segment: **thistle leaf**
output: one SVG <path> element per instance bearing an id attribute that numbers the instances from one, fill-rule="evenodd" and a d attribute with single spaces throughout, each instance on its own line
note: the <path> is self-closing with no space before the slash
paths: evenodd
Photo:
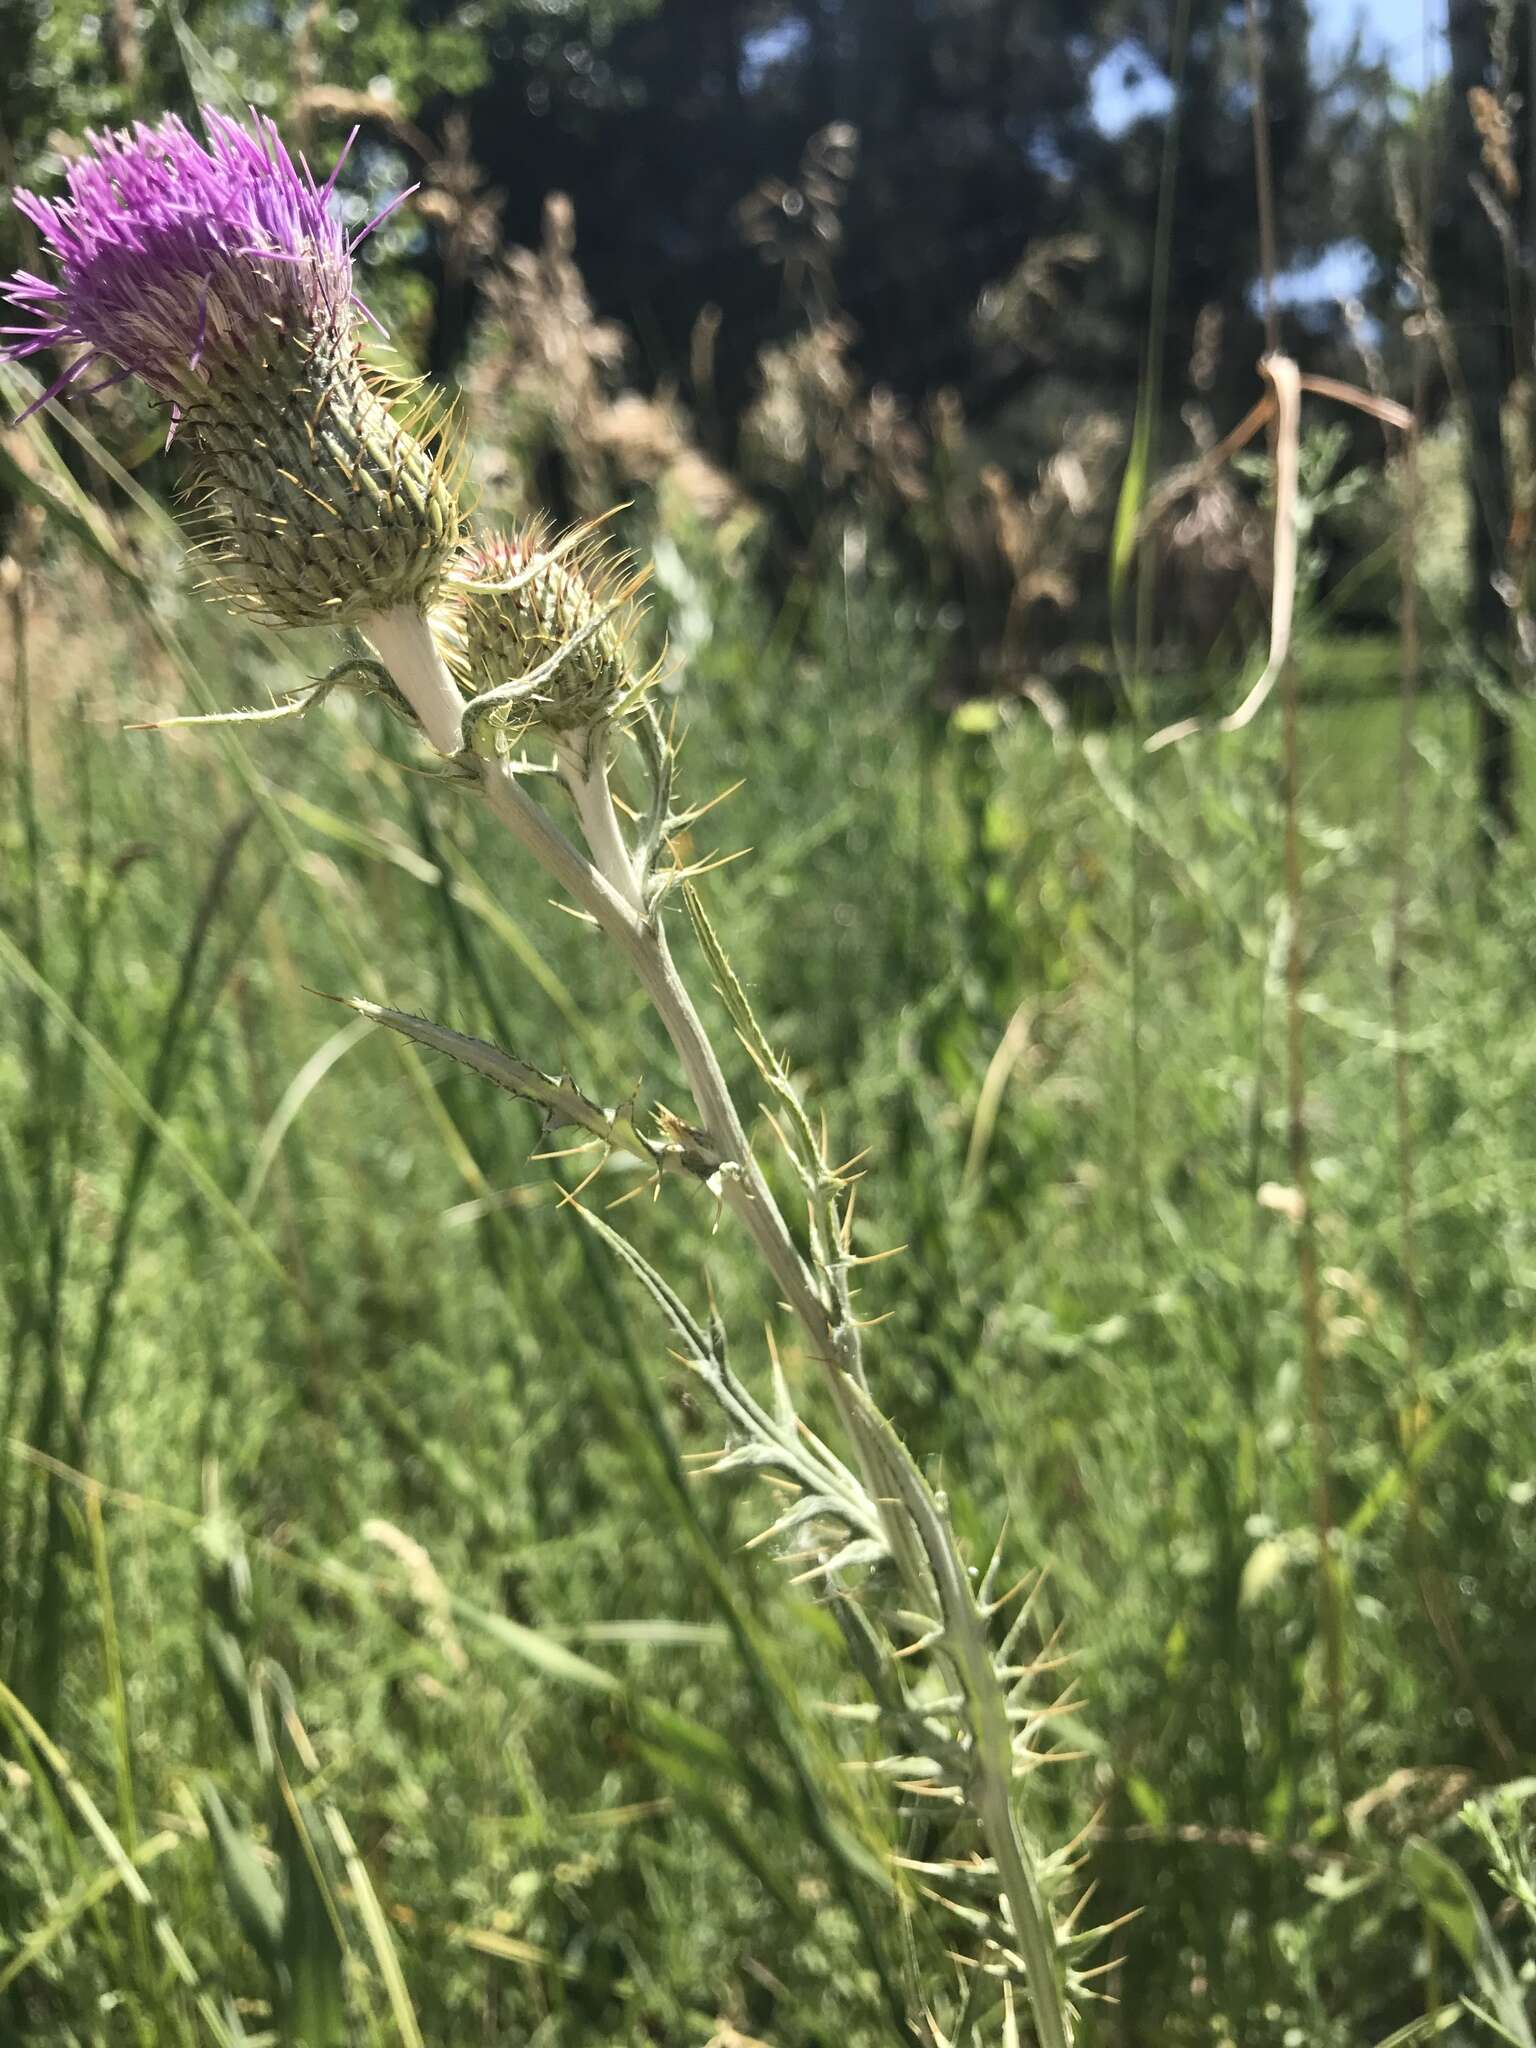
<path id="1" fill-rule="evenodd" d="M 657 1305 L 684 1346 L 690 1363 L 697 1361 L 708 1366 L 718 1365 L 711 1341 L 673 1288 L 629 1241 L 599 1217 L 579 1203 L 572 1202 L 577 1214 L 609 1247 L 634 1274 Z"/>
<path id="2" fill-rule="evenodd" d="M 491 1044 L 429 1020 L 357 997 L 334 999 L 361 1017 L 394 1031 L 423 1048 L 443 1054 L 542 1112 L 541 1135 L 566 1126 L 582 1129 L 608 1146 L 640 1159 L 659 1171 L 681 1171 L 710 1184 L 720 1167 L 690 1136 L 673 1133 L 664 1141 L 645 1136 L 627 1108 L 605 1109 L 591 1100 L 566 1077 L 553 1077 Z"/>

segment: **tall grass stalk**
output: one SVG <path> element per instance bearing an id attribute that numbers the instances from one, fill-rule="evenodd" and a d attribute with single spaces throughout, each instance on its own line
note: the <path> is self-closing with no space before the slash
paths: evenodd
<path id="1" fill-rule="evenodd" d="M 1283 750 L 1284 867 L 1287 928 L 1285 994 L 1286 1108 L 1289 1169 L 1298 1204 L 1295 1236 L 1302 1367 L 1313 1465 L 1313 1522 L 1317 1551 L 1317 1579 L 1324 1662 L 1324 1684 L 1333 1797 L 1337 1803 L 1344 1795 L 1343 1635 L 1331 1489 L 1332 1439 L 1328 1410 L 1307 1105 L 1307 1079 L 1304 1000 L 1306 982 L 1304 900 L 1299 811 L 1298 671 L 1294 660 L 1286 665 L 1283 680 Z"/>
<path id="2" fill-rule="evenodd" d="M 1145 1282 L 1150 1253 L 1147 1171 L 1147 1080 L 1144 1056 L 1146 843 L 1142 820 L 1146 769 L 1142 746 L 1147 720 L 1147 677 L 1155 620 L 1154 536 L 1140 526 L 1144 498 L 1156 466 L 1162 405 L 1185 68 L 1190 35 L 1192 0 L 1180 0 L 1171 31 L 1168 72 L 1173 96 L 1164 127 L 1160 159 L 1143 376 L 1130 457 L 1117 520 L 1117 558 L 1121 531 L 1139 535 L 1132 660 L 1126 684 L 1134 745 L 1129 772 L 1132 811 L 1129 840 L 1129 1017 L 1131 1080 L 1131 1172 L 1136 1233 Z"/>
<path id="3" fill-rule="evenodd" d="M 1295 656 L 1287 651 L 1282 660 L 1282 777 L 1284 889 L 1286 910 L 1285 1041 L 1287 1143 L 1291 1182 L 1297 1198 L 1296 1251 L 1302 1370 L 1314 1466 L 1313 1511 L 1333 1799 L 1344 1800 L 1343 1628 L 1331 1498 L 1332 1447 L 1328 1413 L 1307 1108 L 1307 1079 L 1304 1007 L 1306 964 L 1300 815 L 1299 672 Z M 1278 353 L 1280 336 L 1275 284 L 1279 258 L 1275 230 L 1274 173 L 1263 41 L 1256 0 L 1245 0 L 1245 29 L 1250 75 L 1255 177 L 1259 218 L 1266 347 L 1272 357 Z M 1276 547 L 1280 546 L 1279 520 L 1295 518 L 1293 506 L 1277 502 Z M 1280 414 L 1270 426 L 1270 456 L 1276 456 Z"/>

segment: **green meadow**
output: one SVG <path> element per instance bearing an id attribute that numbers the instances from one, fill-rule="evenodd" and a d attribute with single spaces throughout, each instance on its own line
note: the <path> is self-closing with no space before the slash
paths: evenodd
<path id="1" fill-rule="evenodd" d="M 736 1333 L 738 1370 L 761 1379 L 773 1346 L 805 1412 L 822 1421 L 820 1382 L 708 1193 L 578 1150 L 515 1101 L 324 1000 L 363 993 L 571 1071 L 602 1101 L 680 1102 L 671 1054 L 547 885 L 374 699 L 344 692 L 290 723 L 127 730 L 189 710 L 259 703 L 330 662 L 324 646 L 265 639 L 187 597 L 158 526 L 134 539 L 49 537 L 7 590 L 0 1190 L 6 1321 L 0 2003 L 9 2038 L 58 2044 L 272 2039 L 274 1889 L 309 1882 L 312 1908 L 279 1960 L 314 1987 L 317 2041 L 884 2041 L 904 1942 L 941 1978 L 946 1941 L 872 1750 L 829 1610 L 774 1551 L 758 1486 L 698 1470 L 722 1437 L 648 1300 L 579 1213 L 600 1212 Z M 742 852 L 700 884 L 756 1009 L 859 1181 L 859 1275 L 872 1381 L 981 1565 L 1001 1527 L 1059 1671 L 1053 1758 L 1022 1794 L 1035 1838 L 1075 1844 L 1112 1969 L 1080 2026 L 1085 2042 L 1378 2043 L 1518 2010 L 1526 1868 L 1515 1780 L 1530 1749 L 1536 1436 L 1531 1410 L 1534 896 L 1527 848 L 1479 859 L 1461 694 L 1379 695 L 1390 648 L 1303 649 L 1295 823 L 1300 891 L 1286 889 L 1283 712 L 1146 757 L 1128 723 L 1051 732 L 1029 703 L 932 711 L 937 629 L 891 566 L 799 583 L 776 609 L 698 548 L 690 573 L 710 620 L 663 685 L 692 791 L 734 791 L 695 827 L 698 858 Z M 1463 1879 L 1489 1867 L 1467 1801 L 1487 1813 L 1515 1895 L 1493 1927 Z M 1287 1090 L 1298 1085 L 1312 1190 L 1301 1218 Z"/>

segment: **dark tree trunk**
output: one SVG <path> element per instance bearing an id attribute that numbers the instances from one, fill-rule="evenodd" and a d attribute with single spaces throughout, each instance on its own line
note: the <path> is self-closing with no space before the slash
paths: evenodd
<path id="1" fill-rule="evenodd" d="M 1470 627 L 1486 680 L 1475 687 L 1475 755 L 1480 825 L 1490 853 L 1516 829 L 1513 729 L 1504 699 L 1512 679 L 1510 613 L 1500 588 L 1507 569 L 1510 493 L 1501 428 L 1502 408 L 1515 370 L 1506 267 L 1499 240 L 1475 187 L 1486 176 L 1468 95 L 1491 82 L 1490 11 L 1485 0 L 1449 0 L 1449 28 L 1452 61 L 1450 127 L 1443 194 L 1436 222 L 1436 272 L 1453 335 L 1468 410 L 1467 481 L 1473 508 L 1470 545 L 1472 589 Z"/>

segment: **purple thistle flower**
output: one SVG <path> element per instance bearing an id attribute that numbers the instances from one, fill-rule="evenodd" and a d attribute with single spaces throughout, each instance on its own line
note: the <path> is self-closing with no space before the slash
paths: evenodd
<path id="1" fill-rule="evenodd" d="M 350 333 L 361 306 L 353 290 L 351 256 L 362 234 L 350 241 L 329 207 L 336 174 L 320 187 L 302 157 L 296 166 L 270 120 L 254 114 L 255 129 L 205 109 L 206 146 L 175 116 L 128 130 L 87 135 L 90 151 L 67 171 L 68 199 L 52 201 L 18 190 L 15 205 L 38 228 L 60 271 L 57 283 L 22 270 L 0 287 L 0 295 L 33 322 L 1 329 L 4 360 L 18 360 L 45 348 L 74 344 L 84 349 L 37 404 L 42 404 L 101 362 L 113 366 L 95 390 L 137 375 L 177 408 L 254 351 L 269 351 L 279 338 L 339 343 Z"/>
<path id="2" fill-rule="evenodd" d="M 81 351 L 30 411 L 103 364 L 98 388 L 139 375 L 184 425 L 195 517 L 214 586 L 227 600 L 281 624 L 352 623 L 432 603 L 461 528 L 455 481 L 430 404 L 403 418 L 395 408 L 404 391 L 362 359 L 351 259 L 361 234 L 349 240 L 330 208 L 336 174 L 321 187 L 302 158 L 295 164 L 270 121 L 253 114 L 253 128 L 205 110 L 206 145 L 178 119 L 88 137 L 89 150 L 67 173 L 68 196 L 55 202 L 18 192 L 16 205 L 40 232 L 58 269 L 56 281 L 22 271 L 0 286 L 0 296 L 31 322 L 0 329 L 0 360 L 19 360 L 49 346 Z"/>

